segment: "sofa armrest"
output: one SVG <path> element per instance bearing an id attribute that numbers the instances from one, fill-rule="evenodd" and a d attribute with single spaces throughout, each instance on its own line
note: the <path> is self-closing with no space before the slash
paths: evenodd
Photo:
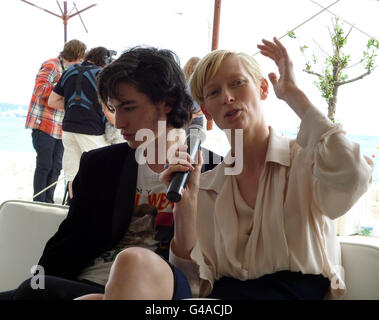
<path id="1" fill-rule="evenodd" d="M 66 206 L 24 201 L 12 200 L 1 203 L 0 210 L 0 291 L 4 291 L 16 288 L 24 280 L 32 276 L 31 271 L 32 266 L 36 265 L 41 256 L 46 243 L 51 236 L 56 232 L 60 224 L 66 216 L 69 208 Z"/>
<path id="2" fill-rule="evenodd" d="M 368 237 L 355 235 L 353 236 L 344 236 L 338 237 L 341 245 L 342 264 L 345 272 L 346 293 L 344 294 L 343 299 L 351 300 L 370 299 L 379 299 L 379 237 Z"/>

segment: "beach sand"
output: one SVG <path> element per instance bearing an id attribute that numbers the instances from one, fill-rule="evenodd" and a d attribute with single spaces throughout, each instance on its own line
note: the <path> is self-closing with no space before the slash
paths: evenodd
<path id="1" fill-rule="evenodd" d="M 36 154 L 33 152 L 16 152 L 0 151 L 0 203 L 1 203 L 7 200 L 21 200 L 32 201 L 33 193 L 33 180 Z M 62 204 L 62 200 L 64 195 L 65 187 L 64 179 L 57 184 L 55 194 L 55 203 Z M 61 179 L 63 177 L 62 173 L 60 177 Z"/>
<path id="2" fill-rule="evenodd" d="M 7 200 L 24 200 L 31 201 L 33 194 L 33 178 L 35 166 L 35 160 L 36 154 L 33 152 L 14 152 L 0 151 L 0 203 L 1 203 Z M 369 221 L 374 221 L 375 225 L 379 227 L 379 183 L 375 183 L 370 188 L 367 197 L 367 209 L 368 211 L 366 217 L 370 217 Z M 62 200 L 64 196 L 65 186 L 64 178 L 57 185 L 55 193 L 55 203 L 62 204 Z M 64 176 L 61 174 L 60 179 Z"/>

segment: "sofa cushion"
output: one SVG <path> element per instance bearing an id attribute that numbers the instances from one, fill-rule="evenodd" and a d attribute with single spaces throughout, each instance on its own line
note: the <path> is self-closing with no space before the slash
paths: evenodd
<path id="1" fill-rule="evenodd" d="M 349 236 L 339 237 L 341 247 L 342 263 L 345 274 L 346 292 L 342 298 L 348 300 L 368 299 L 366 300 L 372 299 L 379 300 L 379 237 L 353 236 Z"/>
<path id="2" fill-rule="evenodd" d="M 34 202 L 12 200 L 1 203 L 0 210 L 0 291 L 4 291 L 16 288 L 22 281 L 32 276 L 31 271 L 32 266 L 36 265 L 49 238 L 57 231 L 58 227 L 67 214 L 68 210 L 67 206 Z"/>

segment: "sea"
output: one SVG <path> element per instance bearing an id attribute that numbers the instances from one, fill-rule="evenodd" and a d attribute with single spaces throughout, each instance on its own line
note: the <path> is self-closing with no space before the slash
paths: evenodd
<path id="1" fill-rule="evenodd" d="M 21 152 L 34 152 L 32 144 L 31 133 L 31 129 L 25 129 L 25 123 L 28 106 L 5 103 L 0 103 L 0 151 Z M 350 135 L 347 136 L 352 140 L 360 144 L 362 154 L 363 154 L 372 159 L 375 165 L 373 177 L 373 182 L 379 183 L 379 136 L 371 136 L 354 134 Z M 290 138 L 295 138 L 297 133 L 294 131 L 276 131 Z"/>

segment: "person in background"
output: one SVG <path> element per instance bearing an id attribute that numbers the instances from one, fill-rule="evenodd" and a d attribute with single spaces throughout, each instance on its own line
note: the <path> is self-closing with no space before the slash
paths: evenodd
<path id="1" fill-rule="evenodd" d="M 200 174 L 198 164 L 190 177 L 189 182 L 181 200 L 174 206 L 175 232 L 170 247 L 170 261 L 186 275 L 194 296 L 224 299 L 258 299 L 262 300 L 321 299 L 330 294 L 335 295 L 343 294 L 345 288 L 340 249 L 333 220 L 345 214 L 367 190 L 372 178 L 373 161 L 360 153 L 360 145 L 349 140 L 340 124 L 334 124 L 313 105 L 295 82 L 293 64 L 285 47 L 277 38 L 272 41 L 264 40 L 258 47 L 263 55 L 270 58 L 279 69 L 279 76 L 273 72 L 268 75 L 277 97 L 288 104 L 301 120 L 300 130 L 295 141 L 281 136 L 265 123 L 263 101 L 268 97 L 269 85 L 255 59 L 247 54 L 221 50 L 211 52 L 199 62 L 191 79 L 191 92 L 208 120 L 213 119 L 220 129 L 231 129 L 231 150 L 223 162 L 211 171 Z M 161 178 L 167 186 L 174 172 L 192 169 L 188 156 L 179 165 L 173 164 L 162 174 Z M 238 133 L 243 132 L 239 139 L 234 139 Z"/>
<path id="2" fill-rule="evenodd" d="M 200 57 L 191 57 L 186 63 L 183 68 L 183 70 L 187 83 L 189 83 L 190 78 L 195 68 L 197 63 L 200 61 Z M 203 127 L 204 127 L 204 123 L 205 119 L 200 107 L 196 101 L 194 101 L 194 109 L 191 124 L 197 124 Z M 190 94 L 189 84 L 188 86 L 188 91 Z"/>
<path id="3" fill-rule="evenodd" d="M 43 63 L 36 77 L 35 84 L 25 124 L 25 128 L 32 129 L 32 140 L 33 146 L 37 154 L 36 159 L 36 165 L 33 182 L 33 191 L 35 195 L 58 180 L 62 166 L 63 147 L 62 140 L 62 123 L 65 112 L 49 107 L 48 100 L 54 86 L 59 80 L 64 70 L 73 64 L 80 63 L 84 57 L 86 49 L 86 45 L 82 42 L 78 40 L 71 40 L 65 44 L 63 50 L 57 58 L 49 59 Z M 53 186 L 33 199 L 35 201 L 54 203 L 54 198 L 55 184 Z"/>
<path id="4" fill-rule="evenodd" d="M 109 145 L 105 138 L 105 116 L 102 107 L 99 103 L 96 88 L 96 78 L 101 68 L 112 61 L 110 51 L 103 47 L 97 47 L 90 50 L 86 55 L 82 63 L 70 66 L 64 73 L 54 88 L 49 98 L 48 103 L 51 107 L 65 112 L 62 127 L 63 131 L 62 136 L 62 140 L 64 148 L 63 161 L 63 168 L 65 177 L 68 181 L 68 187 L 70 199 L 73 197 L 72 182 L 78 170 L 81 156 L 83 152 Z"/>

